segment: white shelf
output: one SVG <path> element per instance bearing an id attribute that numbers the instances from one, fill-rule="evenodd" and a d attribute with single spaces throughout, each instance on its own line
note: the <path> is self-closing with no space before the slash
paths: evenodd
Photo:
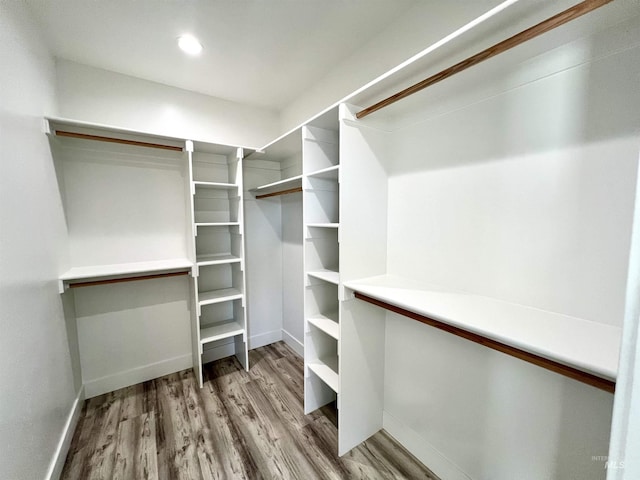
<path id="1" fill-rule="evenodd" d="M 221 183 L 216 182 L 194 181 L 193 183 L 195 187 L 213 189 L 228 189 L 228 190 L 237 188 L 238 186 L 237 184 Z"/>
<path id="2" fill-rule="evenodd" d="M 250 190 L 259 195 L 277 192 L 278 191 L 301 187 L 302 185 L 302 175 L 297 175 L 299 176 L 292 177 L 275 182 L 260 186 Z"/>
<path id="3" fill-rule="evenodd" d="M 313 315 L 307 318 L 308 323 L 313 325 L 328 335 L 337 340 L 339 339 L 339 334 L 338 311 L 325 314 L 319 314 Z"/>
<path id="4" fill-rule="evenodd" d="M 204 344 L 231 337 L 244 333 L 244 329 L 239 323 L 234 320 L 230 320 L 210 326 L 201 328 L 200 333 L 200 340 L 201 344 Z"/>
<path id="5" fill-rule="evenodd" d="M 319 359 L 307 364 L 310 370 L 314 373 L 335 392 L 339 393 L 338 357 L 330 357 L 332 358 Z"/>
<path id="6" fill-rule="evenodd" d="M 204 254 L 196 256 L 196 264 L 199 266 L 203 266 L 224 264 L 241 262 L 241 258 L 230 254 Z"/>
<path id="7" fill-rule="evenodd" d="M 199 305 L 201 306 L 224 302 L 239 299 L 241 299 L 243 296 L 242 292 L 236 288 L 227 288 L 225 289 L 215 290 L 211 291 L 199 292 L 198 295 Z"/>
<path id="8" fill-rule="evenodd" d="M 384 275 L 344 283 L 345 287 L 401 308 L 405 309 L 539 356 L 609 380 L 616 380 L 621 334 L 621 328 L 615 327 L 565 315 L 467 293 L 447 290 L 431 285 L 422 284 L 400 277 Z"/>
<path id="9" fill-rule="evenodd" d="M 184 271 L 188 270 L 193 266 L 192 262 L 185 258 L 178 258 L 176 259 L 170 259 L 154 261 L 126 263 L 122 264 L 96 265 L 79 267 L 75 267 L 60 275 L 59 279 L 64 282 L 71 283 L 75 280 L 84 280 L 84 281 L 114 278 L 125 278 L 128 276 L 135 276 L 149 274 L 168 273 L 178 271 Z"/>
<path id="10" fill-rule="evenodd" d="M 335 271 L 331 270 L 324 269 L 322 270 L 307 271 L 307 275 L 327 282 L 335 284 L 339 284 L 339 273 Z"/>
<path id="11" fill-rule="evenodd" d="M 196 227 L 211 227 L 230 226 L 240 226 L 239 222 L 198 222 L 200 223 L 195 223 Z"/>
<path id="12" fill-rule="evenodd" d="M 308 177 L 319 178 L 336 181 L 338 181 L 338 178 L 340 165 L 335 165 L 330 167 L 315 171 L 307 174 Z"/>
<path id="13" fill-rule="evenodd" d="M 307 227 L 318 228 L 339 228 L 340 223 L 309 223 L 308 222 Z"/>

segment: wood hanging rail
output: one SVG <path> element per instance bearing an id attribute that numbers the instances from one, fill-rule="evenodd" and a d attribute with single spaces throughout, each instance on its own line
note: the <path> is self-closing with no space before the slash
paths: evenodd
<path id="1" fill-rule="evenodd" d="M 261 199 L 276 196 L 282 195 L 299 192 L 302 192 L 302 187 L 296 187 L 289 189 L 280 191 L 266 194 L 256 195 L 255 199 Z"/>
<path id="2" fill-rule="evenodd" d="M 584 0 L 584 1 L 517 34 L 486 49 L 444 70 L 421 81 L 379 102 L 356 113 L 356 118 L 360 119 L 432 85 L 463 71 L 486 60 L 511 49 L 527 41 L 556 28 L 613 1 L 614 0 Z"/>
<path id="3" fill-rule="evenodd" d="M 133 281 L 153 279 L 186 275 L 190 272 L 187 271 L 179 271 L 181 272 L 176 272 L 157 274 L 146 275 L 102 280 L 69 283 L 69 288 L 75 288 L 92 286 L 110 284 L 126 282 Z"/>
<path id="4" fill-rule="evenodd" d="M 611 393 L 615 393 L 615 382 L 597 376 L 583 371 L 514 347 L 510 346 L 489 338 L 459 328 L 417 313 L 368 296 L 356 291 L 355 298 L 404 316 L 489 348 L 511 356 L 581 382 Z"/>
<path id="5" fill-rule="evenodd" d="M 121 144 L 145 147 L 175 151 L 183 151 L 182 147 L 160 144 L 122 139 L 118 138 L 94 135 L 58 130 L 54 133 L 59 136 L 75 138 Z"/>

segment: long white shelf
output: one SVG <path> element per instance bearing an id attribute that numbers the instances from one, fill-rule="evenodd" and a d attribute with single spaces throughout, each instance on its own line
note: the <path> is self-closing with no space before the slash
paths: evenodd
<path id="1" fill-rule="evenodd" d="M 277 191 L 286 190 L 303 186 L 302 185 L 302 175 L 292 177 L 288 178 L 275 182 L 266 184 L 250 190 L 256 194 L 265 194 L 272 193 Z"/>
<path id="2" fill-rule="evenodd" d="M 339 339 L 338 311 L 322 314 L 318 314 L 310 316 L 307 319 L 308 322 L 328 335 L 335 339 Z"/>
<path id="3" fill-rule="evenodd" d="M 198 302 L 200 306 L 218 303 L 239 299 L 241 299 L 243 296 L 242 292 L 236 288 L 227 288 L 223 289 L 201 292 L 198 293 Z"/>
<path id="4" fill-rule="evenodd" d="M 324 358 L 307 363 L 308 368 L 313 372 L 336 393 L 339 393 L 338 357 Z"/>
<path id="5" fill-rule="evenodd" d="M 339 284 L 339 273 L 331 270 L 324 269 L 320 270 L 309 271 L 305 272 L 310 276 L 330 283 Z"/>
<path id="6" fill-rule="evenodd" d="M 191 261 L 185 258 L 177 258 L 175 259 L 169 259 L 153 261 L 125 263 L 121 264 L 96 265 L 77 267 L 72 268 L 66 272 L 59 276 L 59 280 L 65 284 L 73 283 L 80 280 L 85 281 L 94 281 L 140 276 L 189 270 L 194 265 Z"/>
<path id="7" fill-rule="evenodd" d="M 241 262 L 241 258 L 237 256 L 230 254 L 205 254 L 197 255 L 196 260 L 196 264 L 199 266 L 217 265 L 221 264 L 236 263 Z"/>
<path id="8" fill-rule="evenodd" d="M 621 328 L 473 294 L 448 290 L 392 275 L 383 275 L 353 281 L 345 282 L 345 287 L 397 307 L 417 313 L 468 332 L 474 333 L 518 349 L 608 380 L 616 381 L 621 334 Z"/>
<path id="9" fill-rule="evenodd" d="M 245 331 L 239 323 L 234 320 L 227 320 L 229 321 L 222 322 L 206 327 L 201 328 L 200 333 L 200 343 L 204 344 L 231 337 L 241 334 Z"/>

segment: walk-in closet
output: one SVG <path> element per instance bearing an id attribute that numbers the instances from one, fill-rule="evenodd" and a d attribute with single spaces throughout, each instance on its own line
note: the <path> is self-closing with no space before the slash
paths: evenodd
<path id="1" fill-rule="evenodd" d="M 75 7 L 77 18 L 72 31 L 68 11 L 26 0 L 0 4 L 7 28 L 0 47 L 13 74 L 3 73 L 2 114 L 3 314 L 6 318 L 0 440 L 11 445 L 0 465 L 2 478 L 422 478 L 434 480 L 635 480 L 640 474 L 638 326 L 640 315 L 640 6 L 636 0 L 374 1 L 366 6 L 341 2 L 291 2 L 189 5 L 182 12 L 169 2 L 151 10 L 149 1 Z M 140 39 L 163 35 L 159 25 L 200 25 L 217 14 L 224 18 L 202 41 L 172 33 L 187 50 L 164 57 L 148 40 L 148 69 L 139 71 L 111 52 L 139 48 L 119 37 L 99 55 L 90 38 L 101 39 L 97 12 L 130 28 L 114 4 L 150 19 L 140 27 Z M 277 76 L 265 65 L 266 59 L 283 69 Z M 301 24 L 282 22 L 287 10 Z"/>

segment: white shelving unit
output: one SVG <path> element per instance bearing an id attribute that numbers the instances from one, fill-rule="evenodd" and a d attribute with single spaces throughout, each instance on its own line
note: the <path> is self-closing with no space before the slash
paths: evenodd
<path id="1" fill-rule="evenodd" d="M 194 368 L 201 388 L 203 384 L 203 363 L 234 353 L 244 368 L 248 369 L 248 354 L 244 252 L 243 197 L 242 165 L 243 149 L 210 145 L 196 142 L 188 145 L 190 168 L 190 190 L 192 194 L 191 208 L 193 221 L 191 237 L 195 263 L 193 271 L 192 292 L 192 343 Z"/>
<path id="2" fill-rule="evenodd" d="M 339 180 L 340 166 L 337 116 L 333 129 L 309 125 L 302 127 L 303 174 L 304 269 L 305 273 L 304 318 L 305 345 L 304 352 L 305 376 L 305 413 L 309 413 L 337 399 L 339 392 L 339 359 L 340 325 L 338 311 L 338 286 L 340 282 L 339 235 L 340 218 L 339 211 Z"/>

